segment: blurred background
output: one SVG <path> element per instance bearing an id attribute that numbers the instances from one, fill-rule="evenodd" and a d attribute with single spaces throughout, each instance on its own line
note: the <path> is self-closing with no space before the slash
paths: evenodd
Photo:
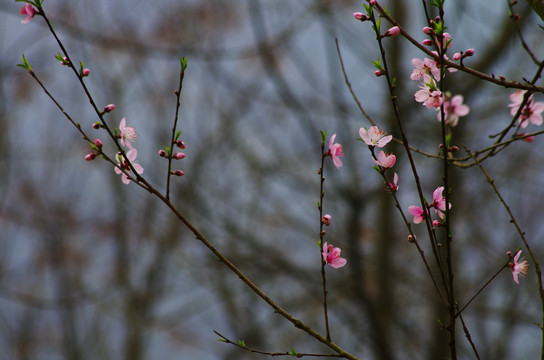
<path id="1" fill-rule="evenodd" d="M 118 108 L 106 117 L 114 128 L 124 116 L 140 135 L 135 144 L 148 181 L 164 191 L 167 163 L 156 152 L 168 144 L 176 103 L 180 55 L 189 57 L 182 95 L 180 127 L 187 157 L 174 163 L 186 176 L 173 179 L 172 198 L 184 214 L 233 262 L 285 309 L 323 334 L 318 212 L 320 147 L 319 130 L 328 130 L 344 148 L 343 167 L 338 170 L 326 161 L 324 212 L 333 215 L 325 240 L 339 247 L 349 263 L 342 269 L 327 268 L 329 316 L 333 341 L 362 359 L 447 359 L 447 334 L 437 323 L 448 318 L 394 204 L 373 166 L 368 148 L 357 140 L 359 127 L 369 127 L 345 84 L 334 42 L 337 38 L 350 82 L 364 109 L 379 126 L 398 137 L 384 78 L 375 78 L 371 61 L 379 57 L 371 25 L 353 20 L 353 11 L 364 11 L 360 2 L 319 0 L 175 1 L 45 0 L 44 8 L 73 60 L 85 62 L 92 74 L 86 81 L 99 107 L 113 102 Z M 0 359 L 249 359 L 264 358 L 217 341 L 215 330 L 234 340 L 243 339 L 247 346 L 267 351 L 330 352 L 272 311 L 198 241 L 161 203 L 134 184 L 125 186 L 110 164 L 100 160 L 83 161 L 90 148 L 23 68 L 16 67 L 23 53 L 52 94 L 91 137 L 101 138 L 109 155 L 116 151 L 103 132 L 91 129 L 96 118 L 73 73 L 53 58 L 60 51 L 40 17 L 21 25 L 20 4 L 2 0 L 0 4 Z M 514 251 L 522 244 L 504 209 L 477 167 L 451 171 L 454 265 L 459 303 L 464 304 L 507 260 L 506 251 Z M 539 358 L 542 334 L 536 324 L 542 317 L 533 263 L 528 276 L 517 286 L 506 268 L 464 313 L 464 319 L 482 359 Z M 532 79 L 537 67 L 521 46 L 505 1 L 446 1 L 446 22 L 453 39 L 451 53 L 473 47 L 477 54 L 464 63 L 482 72 L 517 80 Z M 539 258 L 543 259 L 543 140 L 537 137 L 534 143 L 517 142 L 484 162 Z M 462 94 L 471 111 L 454 130 L 453 143 L 477 150 L 492 144 L 489 135 L 500 132 L 511 120 L 507 105 L 512 91 L 473 79 L 460 72 L 447 75 L 447 87 L 454 94 Z M 409 79 L 412 58 L 424 55 L 400 37 L 385 40 L 390 69 L 397 78 L 400 111 L 411 145 L 437 155 L 441 131 L 435 112 L 414 101 L 417 83 Z M 394 17 L 419 40 L 426 38 L 420 29 L 427 24 L 419 1 L 391 1 L 386 4 Z M 540 20 L 522 1 L 516 7 L 525 41 L 539 60 L 544 56 Z M 402 209 L 418 203 L 414 180 L 401 146 L 390 144 L 386 150 L 396 153 Z M 426 198 L 442 183 L 442 162 L 415 153 Z M 475 359 L 459 325 L 459 359 Z M 426 253 L 430 252 L 423 225 L 413 227 Z"/>

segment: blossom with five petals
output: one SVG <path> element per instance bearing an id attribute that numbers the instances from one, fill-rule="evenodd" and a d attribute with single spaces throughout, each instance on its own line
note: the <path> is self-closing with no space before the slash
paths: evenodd
<path id="1" fill-rule="evenodd" d="M 330 265 L 336 269 L 344 266 L 347 262 L 347 260 L 341 257 L 341 249 L 337 247 L 333 247 L 333 245 L 328 245 L 326 241 L 323 245 L 323 251 L 322 253 L 325 263 Z"/>
<path id="2" fill-rule="evenodd" d="M 528 262 L 522 258 L 521 260 L 519 259 L 521 255 L 522 250 L 519 250 L 516 254 L 514 258 L 514 262 L 509 264 L 512 270 L 513 279 L 516 284 L 520 284 L 519 283 L 518 277 L 520 276 L 525 278 L 528 272 Z"/>
<path id="3" fill-rule="evenodd" d="M 421 103 L 428 108 L 438 108 L 442 105 L 443 99 L 442 92 L 436 88 L 434 81 L 430 75 L 426 74 L 423 77 L 424 85 L 420 86 L 420 90 L 415 93 L 415 100 Z"/>
<path id="4" fill-rule="evenodd" d="M 436 212 L 440 217 L 444 217 L 443 211 L 447 210 L 446 209 L 446 201 L 444 196 L 442 195 L 444 188 L 443 186 L 436 188 L 433 193 L 433 202 L 429 206 L 433 207 Z M 449 208 L 451 208 L 451 202 L 448 207 Z"/>
<path id="5" fill-rule="evenodd" d="M 336 168 L 340 168 L 342 165 L 342 163 L 339 157 L 342 157 L 344 154 L 342 145 L 338 143 L 334 143 L 335 138 L 337 134 L 335 134 L 331 136 L 329 145 L 329 149 L 327 153 L 327 155 L 331 156 L 331 157 Z"/>
<path id="6" fill-rule="evenodd" d="M 130 172 L 131 170 L 130 166 L 126 159 L 123 159 L 122 165 L 119 159 L 122 156 L 118 153 L 117 159 L 119 166 L 114 169 L 117 174 L 122 174 L 122 180 L 124 184 L 129 184 L 130 180 L 128 177 L 126 172 Z M 132 165 L 134 169 L 138 174 L 143 174 L 144 170 L 142 166 L 136 162 L 137 150 L 132 147 L 126 154 L 126 156 Z M 123 170 L 119 169 L 120 166 Z"/>
<path id="7" fill-rule="evenodd" d="M 385 131 L 381 130 L 376 126 L 371 126 L 368 130 L 362 127 L 359 130 L 359 134 L 361 138 L 367 145 L 372 147 L 376 146 L 381 148 L 388 144 L 392 139 L 392 135 L 386 135 Z"/>

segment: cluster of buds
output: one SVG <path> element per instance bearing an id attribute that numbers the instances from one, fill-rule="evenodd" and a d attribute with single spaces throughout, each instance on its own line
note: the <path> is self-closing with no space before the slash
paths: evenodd
<path id="1" fill-rule="evenodd" d="M 158 155 L 161 157 L 170 159 L 179 160 L 186 158 L 186 154 L 182 152 L 177 152 L 173 153 L 173 151 L 168 147 L 166 147 L 165 150 L 162 149 L 158 151 Z M 185 149 L 186 147 L 185 143 L 182 141 L 178 139 L 176 139 L 174 143 L 177 147 L 181 149 Z M 179 176 L 183 176 L 184 172 L 183 171 L 178 169 L 170 172 L 172 175 Z M 175 137 L 177 138 L 181 132 L 178 132 L 177 136 Z"/>
<path id="2" fill-rule="evenodd" d="M 93 160 L 101 153 L 103 144 L 100 139 L 98 139 L 98 138 L 94 140 L 94 143 L 90 143 L 91 147 L 94 151 L 90 153 L 89 153 L 85 156 L 85 160 L 87 161 L 91 161 Z"/>

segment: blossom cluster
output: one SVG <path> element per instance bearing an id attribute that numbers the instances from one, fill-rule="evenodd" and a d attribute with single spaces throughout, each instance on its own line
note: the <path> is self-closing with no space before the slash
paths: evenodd
<path id="1" fill-rule="evenodd" d="M 445 216 L 444 212 L 446 211 L 446 200 L 443 195 L 444 187 L 440 186 L 434 190 L 433 195 L 433 202 L 429 204 L 423 209 L 418 206 L 414 205 L 408 207 L 408 212 L 414 216 L 413 221 L 416 224 L 422 223 L 429 214 L 428 209 L 432 208 L 436 213 L 439 216 L 440 220 L 433 220 L 433 226 L 437 227 L 442 225 Z M 451 203 L 448 204 L 448 209 L 452 208 L 451 207 Z"/>
<path id="2" fill-rule="evenodd" d="M 463 97 L 460 95 L 451 96 L 450 94 L 442 92 L 437 85 L 445 74 L 439 61 L 435 59 L 425 58 L 421 59 L 417 58 L 412 59 L 412 64 L 414 68 L 410 76 L 411 79 L 419 82 L 419 88 L 414 95 L 416 101 L 421 103 L 427 108 L 433 108 L 438 110 L 438 120 L 441 121 L 441 115 L 440 108 L 443 107 L 444 111 L 444 120 L 447 125 L 456 126 L 460 117 L 466 116 L 470 110 L 468 106 L 463 103 Z M 429 46 L 436 44 L 441 46 L 441 49 L 445 52 L 452 42 L 451 34 L 445 33 L 441 33 L 442 43 L 438 42 L 438 37 L 433 29 L 429 27 L 424 27 L 423 32 L 432 38 L 423 40 L 423 44 Z M 474 49 L 470 49 L 463 53 L 454 54 L 454 59 L 462 59 L 464 57 L 474 55 Z M 448 66 L 448 72 L 454 72 L 457 70 Z M 438 52 L 433 50 L 433 54 L 438 58 Z M 447 56 L 443 54 L 445 60 L 448 60 Z"/>
<path id="3" fill-rule="evenodd" d="M 376 126 L 371 126 L 368 130 L 363 127 L 359 129 L 360 140 L 361 140 L 368 146 L 372 153 L 373 157 L 373 162 L 378 166 L 377 170 L 383 173 L 387 169 L 392 168 L 396 162 L 396 156 L 391 153 L 386 153 L 382 150 L 378 151 L 377 157 L 374 153 L 374 147 L 384 148 L 392 139 L 392 135 L 387 135 L 385 131 L 380 129 Z M 398 176 L 395 172 L 393 183 L 388 182 L 386 188 L 387 192 L 394 192 L 398 190 Z"/>
<path id="4" fill-rule="evenodd" d="M 533 98 L 533 93 L 527 99 L 520 113 L 518 118 L 518 122 L 521 128 L 526 128 L 529 123 L 539 126 L 543 123 L 542 113 L 544 110 L 544 103 L 540 102 L 535 102 Z M 508 106 L 511 108 L 510 113 L 513 116 L 515 116 L 523 102 L 525 96 L 526 90 L 518 90 L 510 95 L 511 102 Z"/>

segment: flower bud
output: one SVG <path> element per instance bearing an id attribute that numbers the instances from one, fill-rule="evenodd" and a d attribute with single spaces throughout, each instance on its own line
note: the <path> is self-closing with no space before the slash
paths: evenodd
<path id="1" fill-rule="evenodd" d="M 433 45 L 433 41 L 430 39 L 424 39 L 421 43 L 425 46 L 429 46 Z"/>
<path id="2" fill-rule="evenodd" d="M 173 156 L 173 158 L 179 160 L 184 158 L 187 156 L 183 153 L 175 153 Z"/>
<path id="3" fill-rule="evenodd" d="M 321 220 L 324 225 L 329 226 L 330 226 L 331 220 L 331 216 L 328 214 L 327 214 L 323 216 Z"/>
<path id="4" fill-rule="evenodd" d="M 94 153 L 90 153 L 86 155 L 85 158 L 86 161 L 91 161 L 95 159 L 96 158 L 96 154 Z"/>
<path id="5" fill-rule="evenodd" d="M 167 155 L 166 151 L 164 150 L 159 150 L 158 153 L 160 157 L 166 157 Z"/>
<path id="6" fill-rule="evenodd" d="M 82 77 L 86 77 L 90 75 L 90 69 L 86 68 L 82 70 L 81 75 Z"/>
<path id="7" fill-rule="evenodd" d="M 385 32 L 382 37 L 393 37 L 399 35 L 400 31 L 399 27 L 397 26 L 393 26 L 395 27 L 392 27 Z"/>
<path id="8" fill-rule="evenodd" d="M 375 70 L 374 73 L 376 77 L 379 77 L 385 74 L 385 70 Z"/>
<path id="9" fill-rule="evenodd" d="M 184 149 L 186 148 L 186 146 L 184 142 L 180 140 L 178 140 L 177 139 L 176 144 L 179 148 Z"/>
<path id="10" fill-rule="evenodd" d="M 461 59 L 463 57 L 462 53 L 458 52 L 454 54 L 452 58 L 453 58 L 453 60 L 457 61 Z"/>
<path id="11" fill-rule="evenodd" d="M 183 176 L 184 174 L 184 172 L 180 170 L 177 170 L 172 172 L 170 173 L 177 176 Z"/>
<path id="12" fill-rule="evenodd" d="M 101 126 L 99 122 L 94 122 L 96 123 L 93 123 L 92 127 L 97 130 L 100 129 L 100 125 Z"/>
<path id="13" fill-rule="evenodd" d="M 96 138 L 98 139 L 95 139 L 94 143 L 97 148 L 101 148 L 103 145 L 103 144 L 100 139 Z"/>
<path id="14" fill-rule="evenodd" d="M 464 54 L 465 56 L 466 57 L 473 56 L 475 52 L 474 48 L 469 48 L 471 49 L 467 49 Z"/>
<path id="15" fill-rule="evenodd" d="M 361 21 L 365 21 L 369 19 L 368 16 L 360 12 L 354 12 L 353 14 L 354 18 Z"/>
<path id="16" fill-rule="evenodd" d="M 434 33 L 434 30 L 430 27 L 426 27 L 428 26 L 424 27 L 423 28 L 422 30 L 425 34 L 430 35 Z"/>
<path id="17" fill-rule="evenodd" d="M 369 5 L 373 6 L 374 4 L 375 6 L 376 0 L 370 0 L 369 3 Z"/>
<path id="18" fill-rule="evenodd" d="M 117 107 L 113 104 L 108 104 L 110 105 L 105 106 L 103 111 L 104 113 L 108 113 L 114 110 Z"/>

